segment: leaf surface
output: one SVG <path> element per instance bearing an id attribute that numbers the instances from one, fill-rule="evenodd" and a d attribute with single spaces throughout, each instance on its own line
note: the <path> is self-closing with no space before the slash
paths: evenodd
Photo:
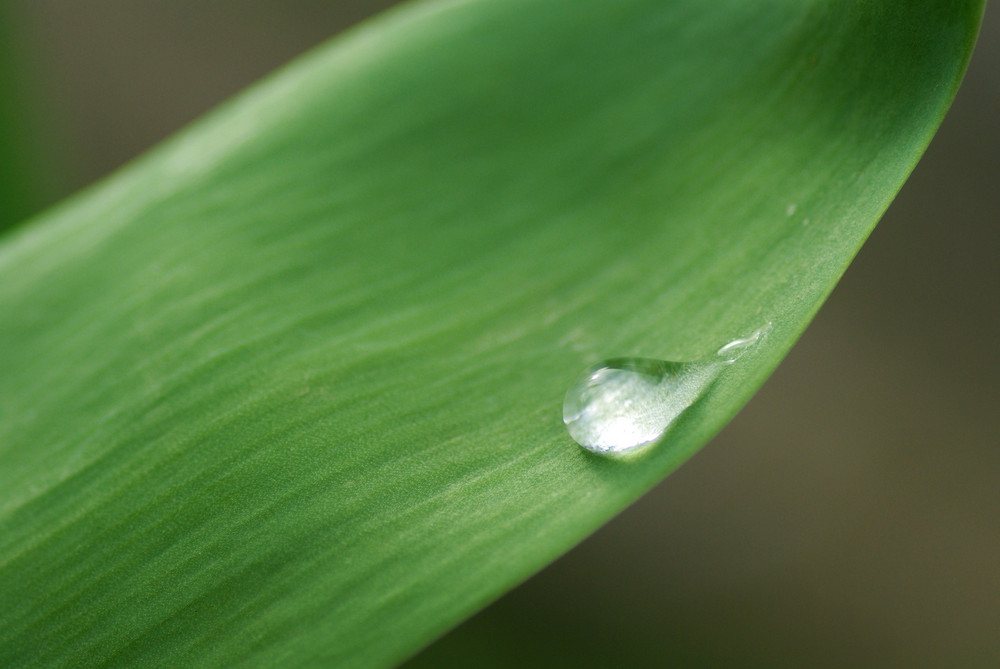
<path id="1" fill-rule="evenodd" d="M 984 6 L 979 0 L 894 2 L 631 0 L 468 0 L 413 5 L 375 20 L 296 62 L 104 182 L 4 237 L 0 253 L 0 665 L 292 666 L 307 665 L 381 666 L 399 661 L 575 544 L 681 464 L 728 421 L 773 370 L 825 298 L 929 142 L 964 72 Z M 621 355 L 693 361 L 769 323 L 768 335 L 720 376 L 657 445 L 628 460 L 602 459 L 573 445 L 561 421 L 561 397 L 583 368 Z"/>

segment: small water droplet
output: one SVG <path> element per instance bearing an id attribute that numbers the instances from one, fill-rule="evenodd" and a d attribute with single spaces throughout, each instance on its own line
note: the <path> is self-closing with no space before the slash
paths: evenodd
<path id="1" fill-rule="evenodd" d="M 749 335 L 735 340 L 721 347 L 714 356 L 698 362 L 675 362 L 644 358 L 620 358 L 608 360 L 592 367 L 571 386 L 564 398 L 563 419 L 571 437 L 585 449 L 601 454 L 623 454 L 657 441 L 677 418 L 701 396 L 727 365 L 733 363 L 751 347 L 760 341 L 770 328 L 770 324 Z"/>
<path id="2" fill-rule="evenodd" d="M 728 362 L 733 362 L 741 356 L 751 347 L 758 343 L 771 329 L 771 325 L 769 322 L 766 326 L 762 327 L 746 336 L 734 340 L 721 347 L 717 351 L 716 355 L 723 358 Z"/>
<path id="3" fill-rule="evenodd" d="M 786 215 L 789 217 L 793 216 L 796 212 L 798 206 L 794 203 L 790 203 L 786 208 Z"/>

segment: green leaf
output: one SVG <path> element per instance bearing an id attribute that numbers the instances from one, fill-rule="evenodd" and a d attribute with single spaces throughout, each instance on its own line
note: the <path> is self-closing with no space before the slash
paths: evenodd
<path id="1" fill-rule="evenodd" d="M 967 62 L 984 6 L 980 0 L 911 2 L 576 0 L 468 0 L 418 4 L 386 16 L 309 55 L 103 183 L 5 237 L 0 254 L 0 665 L 384 665 L 399 661 L 572 546 L 688 458 L 730 419 L 789 350 L 908 174 L 943 116 Z M 560 420 L 561 397 L 583 368 L 621 355 L 693 361 L 770 322 L 768 335 L 722 374 L 657 444 L 633 459 L 603 459 L 575 446 Z"/>

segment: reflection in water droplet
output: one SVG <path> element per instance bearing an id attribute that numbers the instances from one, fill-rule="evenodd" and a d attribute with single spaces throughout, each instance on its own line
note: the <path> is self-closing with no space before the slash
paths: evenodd
<path id="1" fill-rule="evenodd" d="M 732 363 L 763 338 L 770 324 L 746 337 L 734 340 L 720 348 L 714 356 L 698 362 L 673 362 L 644 358 L 621 358 L 609 360 L 591 368 L 572 385 L 566 395 L 563 408 L 564 421 L 572 438 L 583 447 L 595 453 L 608 454 L 621 454 L 658 440 L 679 415 L 698 399 L 726 366 Z"/>

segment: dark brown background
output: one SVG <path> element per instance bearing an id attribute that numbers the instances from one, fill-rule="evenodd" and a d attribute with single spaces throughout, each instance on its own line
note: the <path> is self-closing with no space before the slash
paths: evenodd
<path id="1" fill-rule="evenodd" d="M 513 663 L 566 666 L 622 664 L 700 666 L 1000 666 L 1000 436 L 997 411 L 1000 360 L 998 228 L 1000 221 L 1000 11 L 993 5 L 960 95 L 927 154 L 815 322 L 763 390 L 713 443 L 630 510 L 424 656 L 423 665 L 508 666 Z M 54 199 L 100 177 L 277 66 L 392 1 L 309 2 L 150 0 L 19 0 L 9 5 L 39 101 L 36 127 L 46 128 L 46 196 Z"/>

